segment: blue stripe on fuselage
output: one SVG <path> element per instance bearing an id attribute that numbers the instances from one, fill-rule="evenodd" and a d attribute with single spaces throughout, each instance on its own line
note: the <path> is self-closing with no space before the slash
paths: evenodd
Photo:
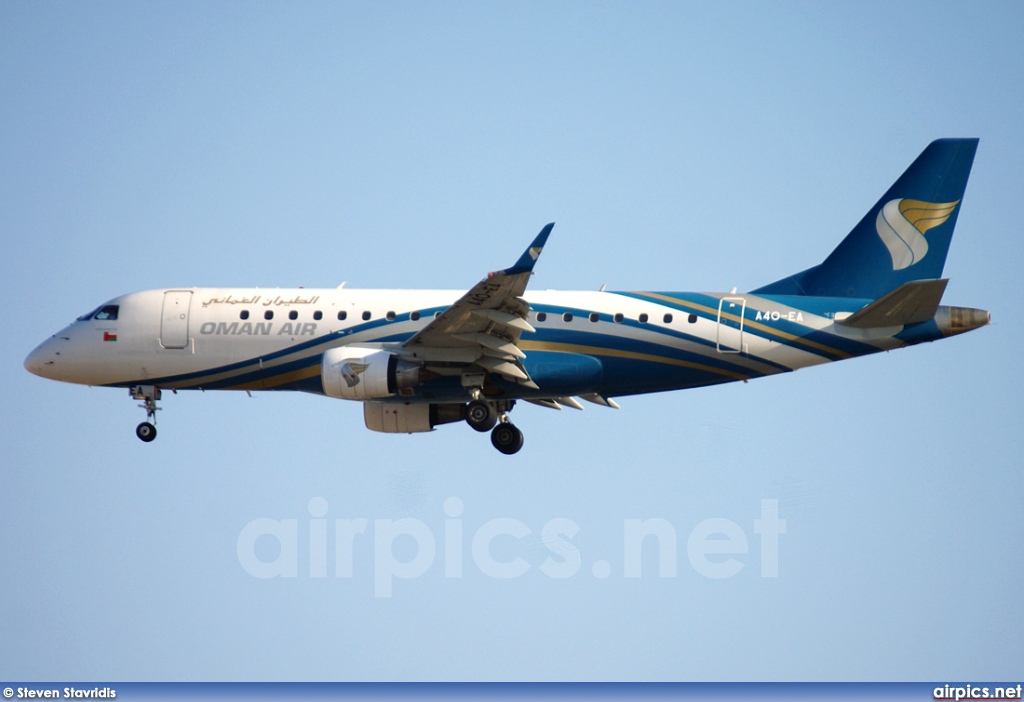
<path id="1" fill-rule="evenodd" d="M 608 369 L 607 379 L 620 374 L 627 380 L 615 382 L 615 394 L 629 393 L 631 388 L 648 388 L 644 380 L 649 373 L 663 376 L 652 384 L 662 390 L 736 380 L 735 376 L 756 377 L 792 370 L 787 366 L 753 355 L 721 355 L 700 353 L 699 349 L 716 349 L 714 341 L 667 326 L 628 318 L 616 323 L 611 312 L 600 312 L 598 323 L 587 319 L 594 310 L 537 303 L 531 307 L 536 334 L 522 334 L 522 340 L 588 347 L 590 355 L 599 356 Z M 321 352 L 351 338 L 353 344 L 405 341 L 415 332 L 388 333 L 391 327 L 412 321 L 408 312 L 391 321 L 379 318 L 262 355 L 217 367 L 165 377 L 127 381 L 111 385 L 122 387 L 139 384 L 184 388 L 224 388 L 259 382 L 272 385 L 273 378 L 319 364 Z M 771 302 L 819 316 L 836 311 L 856 311 L 867 301 L 793 296 L 758 296 L 736 295 L 747 299 L 743 331 L 832 360 L 880 351 L 877 347 L 782 319 L 767 323 L 754 321 L 758 311 L 766 312 Z M 613 293 L 689 314 L 717 323 L 718 297 L 696 293 L 665 293 L 621 292 Z M 666 387 L 665 367 L 657 368 L 657 361 L 623 358 L 620 353 L 632 353 L 707 366 L 711 371 L 678 368 L 667 375 L 672 378 Z M 663 342 L 603 333 L 600 328 L 608 324 L 665 337 Z M 307 378 L 275 387 L 309 390 L 319 379 Z M 420 310 L 421 318 L 429 324 L 434 313 L 443 308 Z M 560 320 L 563 313 L 571 312 L 577 321 L 567 324 Z M 543 323 L 535 320 L 538 311 L 555 317 Z M 305 355 L 274 365 L 269 365 L 299 354 Z M 580 330 L 580 325 L 593 325 L 593 330 Z M 601 354 L 600 349 L 611 351 L 612 355 Z M 226 373 L 229 377 L 212 379 Z"/>
<path id="2" fill-rule="evenodd" d="M 769 305 L 757 304 L 761 301 L 773 302 L 816 316 L 825 316 L 828 312 L 857 310 L 869 301 L 828 298 L 801 298 L 797 296 L 752 296 L 738 293 L 727 297 L 745 298 L 746 302 L 744 317 L 744 333 L 750 333 L 793 348 L 818 355 L 833 361 L 878 352 L 878 347 L 809 327 L 805 325 L 783 319 L 768 322 L 756 320 L 757 313 L 769 311 Z M 697 293 L 666 292 L 662 293 L 626 292 L 617 293 L 670 308 L 679 309 L 717 323 L 720 297 Z M 796 305 L 797 301 L 804 301 L 803 305 Z"/>

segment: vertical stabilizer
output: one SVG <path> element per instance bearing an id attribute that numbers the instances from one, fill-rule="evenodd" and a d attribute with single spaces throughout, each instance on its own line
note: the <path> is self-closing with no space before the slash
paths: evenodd
<path id="1" fill-rule="evenodd" d="M 932 142 L 854 228 L 822 264 L 753 291 L 757 293 L 877 299 L 912 280 L 940 279 L 977 147 L 978 139 L 965 139 L 942 139 Z"/>

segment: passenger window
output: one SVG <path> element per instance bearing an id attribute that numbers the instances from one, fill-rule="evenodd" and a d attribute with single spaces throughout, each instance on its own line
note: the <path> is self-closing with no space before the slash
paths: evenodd
<path id="1" fill-rule="evenodd" d="M 394 311 L 389 311 L 386 313 L 386 317 L 387 321 L 394 321 L 396 317 L 396 315 Z"/>
<path id="2" fill-rule="evenodd" d="M 119 305 L 108 305 L 101 308 L 95 314 L 94 319 L 101 321 L 113 321 L 118 319 Z"/>
<path id="3" fill-rule="evenodd" d="M 250 314 L 248 310 L 241 310 L 239 315 L 241 320 L 246 320 L 249 318 L 249 314 Z"/>
<path id="4" fill-rule="evenodd" d="M 600 318 L 600 317 L 599 313 L 593 312 L 589 314 L 589 320 L 592 322 L 598 322 Z"/>
<path id="5" fill-rule="evenodd" d="M 364 311 L 362 314 L 362 318 L 365 322 L 366 321 L 370 320 L 372 316 L 370 311 Z"/>
<path id="6" fill-rule="evenodd" d="M 264 318 L 267 320 L 272 320 L 274 316 L 274 312 L 271 310 L 266 310 L 264 314 Z"/>
<path id="7" fill-rule="evenodd" d="M 537 321 L 540 322 L 545 322 L 547 316 L 545 312 L 538 312 L 536 316 Z"/>
<path id="8" fill-rule="evenodd" d="M 346 320 L 347 316 L 347 312 L 345 311 L 339 311 L 337 315 L 338 320 L 341 321 Z"/>
<path id="9" fill-rule="evenodd" d="M 318 311 L 320 310 L 314 312 L 313 317 L 314 320 L 321 320 L 323 315 L 322 311 Z"/>
<path id="10" fill-rule="evenodd" d="M 410 318 L 412 321 L 416 321 L 420 319 L 421 315 L 419 311 L 414 311 L 410 313 Z"/>
<path id="11" fill-rule="evenodd" d="M 688 317 L 688 323 L 692 324 L 697 322 L 697 316 L 698 315 L 690 313 Z"/>
<path id="12" fill-rule="evenodd" d="M 562 317 L 564 322 L 571 322 L 573 319 L 573 314 L 570 312 L 565 312 Z"/>
<path id="13" fill-rule="evenodd" d="M 663 318 L 664 323 L 668 324 L 672 322 L 673 320 L 673 315 L 670 313 L 666 313 Z"/>
<path id="14" fill-rule="evenodd" d="M 641 313 L 638 318 L 639 323 L 647 323 L 648 321 L 648 314 L 646 313 Z"/>
<path id="15" fill-rule="evenodd" d="M 622 323 L 624 320 L 624 315 L 621 313 L 615 313 L 614 317 L 613 318 L 615 323 Z"/>
<path id="16" fill-rule="evenodd" d="M 294 311 L 290 311 L 288 316 L 290 320 L 296 320 L 298 316 L 298 315 L 297 311 L 292 310 Z"/>

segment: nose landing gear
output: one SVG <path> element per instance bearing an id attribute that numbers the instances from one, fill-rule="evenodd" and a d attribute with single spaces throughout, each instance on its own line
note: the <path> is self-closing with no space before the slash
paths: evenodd
<path id="1" fill-rule="evenodd" d="M 139 439 L 145 442 L 150 442 L 155 439 L 157 431 L 155 425 L 149 422 L 141 422 L 136 429 L 136 434 Z"/>
<path id="2" fill-rule="evenodd" d="M 162 409 L 157 406 L 157 401 L 161 399 L 161 390 L 155 386 L 142 385 L 134 386 L 130 389 L 131 398 L 145 401 L 139 406 L 147 411 L 147 421 L 140 423 L 136 429 L 136 436 L 144 442 L 151 442 L 156 438 L 157 432 L 155 425 L 156 421 L 156 412 Z"/>

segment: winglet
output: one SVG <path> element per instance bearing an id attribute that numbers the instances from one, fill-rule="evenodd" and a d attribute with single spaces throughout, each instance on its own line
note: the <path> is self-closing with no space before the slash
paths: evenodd
<path id="1" fill-rule="evenodd" d="M 512 267 L 501 271 L 503 273 L 507 275 L 512 275 L 532 271 L 552 229 L 555 223 L 548 223 L 541 231 Z"/>

